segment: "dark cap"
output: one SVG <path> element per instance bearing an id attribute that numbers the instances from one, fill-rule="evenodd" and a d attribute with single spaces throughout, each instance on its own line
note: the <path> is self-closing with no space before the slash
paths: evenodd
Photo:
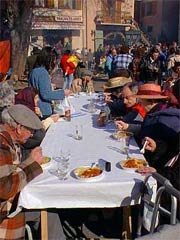
<path id="1" fill-rule="evenodd" d="M 18 123 L 21 125 L 35 130 L 43 128 L 40 120 L 36 114 L 34 112 L 24 105 L 20 104 L 17 104 L 10 107 L 9 106 L 8 112 L 11 117 Z"/>

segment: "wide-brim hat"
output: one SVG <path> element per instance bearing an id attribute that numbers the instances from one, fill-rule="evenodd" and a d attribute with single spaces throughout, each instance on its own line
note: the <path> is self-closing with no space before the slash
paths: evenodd
<path id="1" fill-rule="evenodd" d="M 138 92 L 135 96 L 136 98 L 143 99 L 163 99 L 168 98 L 168 96 L 164 96 L 161 89 L 161 86 L 153 83 L 149 83 L 141 85 L 140 84 L 138 91 Z"/>
<path id="2" fill-rule="evenodd" d="M 111 89 L 119 87 L 122 87 L 126 84 L 132 82 L 132 78 L 128 77 L 130 78 L 122 77 L 117 77 L 109 79 L 107 83 L 105 85 L 104 83 L 104 87 L 103 85 L 104 89 Z"/>
<path id="3" fill-rule="evenodd" d="M 40 120 L 36 114 L 34 112 L 24 105 L 20 104 L 16 104 L 8 108 L 8 112 L 9 114 L 15 121 L 16 122 L 25 127 L 27 127 L 31 129 L 37 130 L 42 128 L 42 124 Z"/>

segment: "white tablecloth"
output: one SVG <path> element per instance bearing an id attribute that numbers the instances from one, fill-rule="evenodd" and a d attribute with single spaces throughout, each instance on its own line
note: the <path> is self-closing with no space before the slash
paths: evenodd
<path id="1" fill-rule="evenodd" d="M 58 208 L 96 208 L 115 207 L 131 205 L 139 203 L 140 197 L 140 190 L 143 183 L 144 177 L 137 173 L 133 172 L 129 172 L 120 168 L 119 162 L 127 157 L 120 150 L 120 143 L 117 141 L 112 139 L 110 136 L 115 130 L 114 124 L 109 124 L 105 127 L 101 128 L 97 127 L 96 122 L 98 111 L 92 115 L 86 111 L 87 105 L 89 102 L 89 97 L 85 96 L 81 96 L 78 98 L 70 98 L 70 101 L 74 107 L 75 112 L 72 116 L 71 122 L 60 121 L 52 125 L 47 132 L 45 137 L 41 145 L 43 149 L 43 154 L 51 157 L 56 156 L 59 154 L 61 148 L 66 149 L 71 151 L 70 168 L 69 166 L 70 172 L 67 180 L 60 180 L 55 176 L 49 173 L 49 169 L 55 168 L 56 164 L 53 160 L 47 168 L 45 168 L 43 173 L 28 184 L 21 192 L 18 204 L 19 208 L 23 207 L 29 209 Z M 76 167 L 84 165 L 89 165 L 94 162 L 98 162 L 99 159 L 103 159 L 111 162 L 111 172 L 104 172 L 102 178 L 96 181 L 90 182 L 84 182 L 77 179 L 73 176 L 72 172 Z M 75 132 L 75 124 L 83 124 L 83 140 L 75 140 L 72 136 Z M 130 150 L 130 156 L 143 157 L 140 153 L 136 143 L 134 139 L 131 139 Z M 152 182 L 152 187 L 156 187 L 155 182 Z M 82 116 L 78 115 L 80 112 Z"/>

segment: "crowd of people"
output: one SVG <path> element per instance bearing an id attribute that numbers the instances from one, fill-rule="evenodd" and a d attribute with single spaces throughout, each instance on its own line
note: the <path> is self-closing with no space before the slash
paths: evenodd
<path id="1" fill-rule="evenodd" d="M 159 172 L 170 180 L 173 186 L 179 190 L 179 154 L 180 112 L 179 108 L 180 104 L 179 94 L 180 82 L 180 50 L 176 44 L 171 45 L 168 47 L 160 43 L 148 50 L 143 46 L 135 47 L 123 46 L 109 48 L 106 54 L 104 64 L 104 70 L 109 78 L 104 87 L 103 95 L 104 95 L 105 104 L 97 118 L 97 125 L 100 127 L 113 120 L 120 131 L 127 131 L 132 132 L 140 148 L 146 142 L 144 155 L 150 166 L 137 170 L 142 174 L 149 174 L 155 171 Z M 9 215 L 16 204 L 18 199 L 19 193 L 24 186 L 35 177 L 42 173 L 41 163 L 43 158 L 40 144 L 44 137 L 49 126 L 58 120 L 60 116 L 54 113 L 53 102 L 62 100 L 74 93 L 78 93 L 82 91 L 94 92 L 93 79 L 93 72 L 89 70 L 93 60 L 93 56 L 91 50 L 89 51 L 88 70 L 83 62 L 82 51 L 76 48 L 73 52 L 66 50 L 59 60 L 59 66 L 62 70 L 64 82 L 62 89 L 52 90 L 51 77 L 56 64 L 52 59 L 51 50 L 49 56 L 47 51 L 45 55 L 34 49 L 33 53 L 26 63 L 28 75 L 28 86 L 16 93 L 13 88 L 13 84 L 8 80 L 0 82 L 0 169 L 0 205 L 1 209 L 0 220 L 0 239 L 23 239 L 25 234 L 25 225 L 26 221 L 24 212 L 19 213 L 15 217 L 9 218 Z M 56 214 L 53 220 L 57 222 L 50 221 L 56 229 L 52 231 L 56 239 L 65 239 L 58 213 L 58 212 L 50 214 Z M 49 239 L 53 239 L 51 233 L 52 228 L 49 232 Z M 99 59 L 103 56 L 103 52 Z"/>

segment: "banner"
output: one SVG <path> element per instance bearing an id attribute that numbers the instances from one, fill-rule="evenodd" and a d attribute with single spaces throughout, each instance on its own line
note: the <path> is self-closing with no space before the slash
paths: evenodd
<path id="1" fill-rule="evenodd" d="M 0 73 L 2 73 L 6 74 L 9 69 L 10 65 L 10 41 L 8 40 L 6 41 L 0 41 Z"/>

